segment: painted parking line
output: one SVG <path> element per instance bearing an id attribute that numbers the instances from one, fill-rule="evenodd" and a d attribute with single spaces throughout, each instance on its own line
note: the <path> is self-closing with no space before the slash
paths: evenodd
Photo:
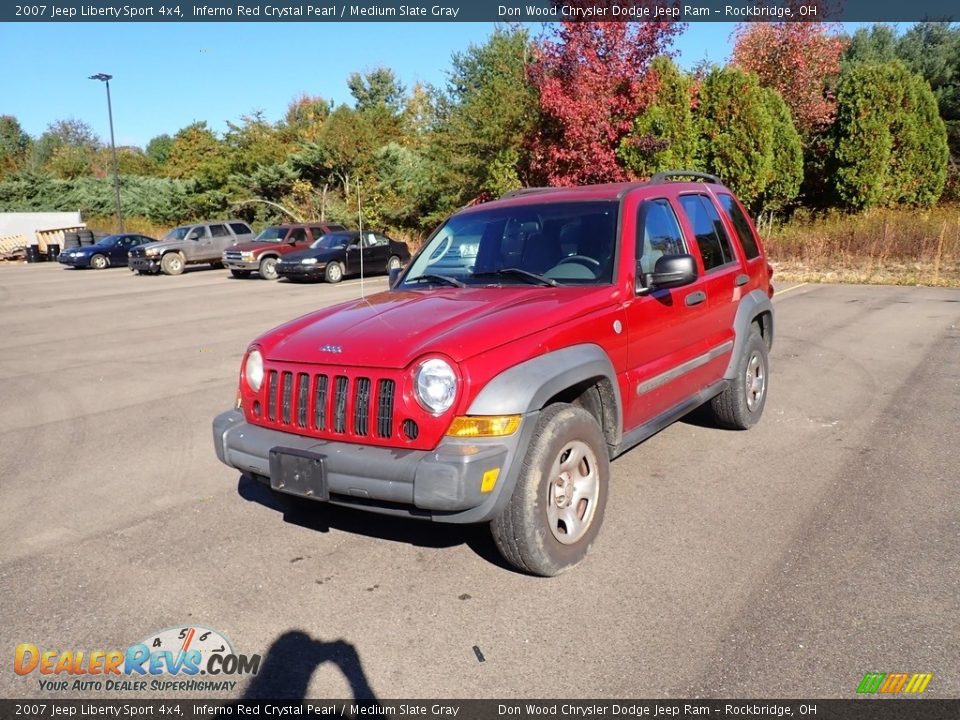
<path id="1" fill-rule="evenodd" d="M 804 282 L 787 288 L 783 290 L 776 291 L 773 300 L 777 299 L 781 296 L 787 293 L 797 289 L 808 285 L 808 282 Z"/>

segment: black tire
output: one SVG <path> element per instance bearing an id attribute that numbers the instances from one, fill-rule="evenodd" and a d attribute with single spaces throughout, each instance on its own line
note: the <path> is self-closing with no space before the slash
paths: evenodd
<path id="1" fill-rule="evenodd" d="M 94 269 L 101 270 L 106 268 L 110 265 L 107 257 L 102 254 L 98 253 L 90 257 L 89 266 Z"/>
<path id="2" fill-rule="evenodd" d="M 738 363 L 735 377 L 724 391 L 709 402 L 714 421 L 721 428 L 736 430 L 747 430 L 758 422 L 764 409 L 769 381 L 768 348 L 757 327 L 753 325 Z"/>
<path id="3" fill-rule="evenodd" d="M 222 261 L 214 261 L 210 263 L 210 265 L 213 269 L 223 269 L 224 267 Z"/>
<path id="4" fill-rule="evenodd" d="M 276 280 L 278 277 L 276 266 L 278 262 L 278 258 L 274 256 L 270 256 L 262 259 L 259 266 L 259 275 L 261 279 L 270 280 Z"/>
<path id="5" fill-rule="evenodd" d="M 182 256 L 176 252 L 169 252 L 161 258 L 161 269 L 164 274 L 169 275 L 181 275 L 184 271 L 184 262 Z"/>
<path id="6" fill-rule="evenodd" d="M 392 270 L 398 269 L 402 266 L 402 262 L 399 256 L 393 255 L 388 259 L 386 269 L 388 273 Z"/>
<path id="7" fill-rule="evenodd" d="M 231 274 L 236 278 L 247 278 L 251 275 L 251 271 L 247 270 L 231 269 Z"/>
<path id="8" fill-rule="evenodd" d="M 343 277 L 343 266 L 338 262 L 334 261 L 327 264 L 325 271 L 325 278 L 326 282 L 333 284 L 340 282 Z"/>
<path id="9" fill-rule="evenodd" d="M 583 561 L 598 534 L 604 517 L 610 471 L 607 447 L 602 431 L 592 414 L 580 407 L 559 403 L 547 407 L 541 414 L 528 449 L 512 496 L 502 511 L 491 523 L 493 539 L 503 557 L 512 565 L 525 572 L 542 576 L 555 576 Z M 573 505 L 571 492 L 590 490 Z M 566 525 L 564 516 L 572 518 L 574 524 Z M 561 473 L 561 467 L 573 462 Z"/>

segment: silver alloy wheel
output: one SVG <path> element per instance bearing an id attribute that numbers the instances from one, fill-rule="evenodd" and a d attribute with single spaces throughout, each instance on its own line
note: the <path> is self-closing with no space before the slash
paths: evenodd
<path id="1" fill-rule="evenodd" d="M 106 259 L 103 255 L 94 255 L 91 259 L 91 266 L 95 269 L 102 269 L 106 268 L 107 264 Z"/>
<path id="2" fill-rule="evenodd" d="M 262 278 L 271 280 L 277 279 L 278 275 L 276 267 L 278 261 L 277 258 L 269 257 L 263 260 L 260 266 L 260 274 Z"/>
<path id="3" fill-rule="evenodd" d="M 339 281 L 342 276 L 342 271 L 339 263 L 333 262 L 329 269 L 329 277 L 331 282 L 335 282 Z"/>
<path id="4" fill-rule="evenodd" d="M 763 361 L 759 352 L 754 351 L 751 355 L 747 364 L 745 382 L 747 408 L 752 412 L 757 408 L 762 401 L 766 385 L 766 379 Z"/>
<path id="5" fill-rule="evenodd" d="M 401 262 L 399 257 L 395 256 L 391 256 L 388 262 L 387 267 L 388 271 L 397 269 L 401 267 Z"/>
<path id="6" fill-rule="evenodd" d="M 566 444 L 556 458 L 551 468 L 547 485 L 546 511 L 551 533 L 561 543 L 567 545 L 574 544 L 584 536 L 592 523 L 598 503 L 600 487 L 596 457 L 591 447 L 579 439 Z"/>
<path id="7" fill-rule="evenodd" d="M 167 261 L 170 271 L 175 274 L 179 272 L 182 268 L 182 260 L 178 254 L 175 253 L 171 255 L 169 260 Z"/>

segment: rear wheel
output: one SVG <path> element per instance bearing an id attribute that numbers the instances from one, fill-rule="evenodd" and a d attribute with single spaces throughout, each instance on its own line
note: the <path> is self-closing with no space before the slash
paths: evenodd
<path id="1" fill-rule="evenodd" d="M 328 283 L 339 283 L 343 276 L 343 269 L 339 262 L 331 262 L 326 267 L 325 274 L 325 278 Z"/>
<path id="2" fill-rule="evenodd" d="M 267 257 L 260 262 L 259 269 L 259 274 L 262 279 L 271 280 L 276 280 L 278 276 L 276 268 L 278 260 L 276 257 Z"/>
<path id="3" fill-rule="evenodd" d="M 387 271 L 389 272 L 401 268 L 401 261 L 399 257 L 394 255 L 389 258 L 387 265 Z"/>
<path id="4" fill-rule="evenodd" d="M 603 520 L 610 471 L 605 439 L 595 418 L 583 408 L 565 404 L 556 404 L 548 407 L 541 413 L 512 496 L 504 509 L 490 524 L 495 543 L 505 559 L 520 570 L 542 576 L 555 576 L 582 561 L 596 538 Z"/>
<path id="5" fill-rule="evenodd" d="M 178 275 L 183 273 L 184 269 L 184 264 L 183 259 L 178 252 L 170 252 L 163 256 L 161 262 L 161 268 L 163 273 L 169 275 Z"/>
<path id="6" fill-rule="evenodd" d="M 710 407 L 716 424 L 726 429 L 747 430 L 758 422 L 764 409 L 768 384 L 768 363 L 767 346 L 757 327 L 753 324 L 745 348 L 738 363 L 735 377 L 721 394 L 711 400 Z"/>
<path id="7" fill-rule="evenodd" d="M 213 269 L 223 269 L 224 267 L 223 263 L 220 261 L 214 261 L 210 263 L 210 265 Z"/>
<path id="8" fill-rule="evenodd" d="M 100 254 L 96 254 L 91 257 L 90 262 L 90 267 L 98 270 L 105 269 L 108 265 L 107 259 L 104 255 Z"/>
<path id="9" fill-rule="evenodd" d="M 231 274 L 236 278 L 247 278 L 251 275 L 251 271 L 247 270 L 231 269 Z"/>

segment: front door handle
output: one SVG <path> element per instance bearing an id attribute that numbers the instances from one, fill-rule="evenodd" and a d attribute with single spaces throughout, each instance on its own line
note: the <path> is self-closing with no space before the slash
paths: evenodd
<path id="1" fill-rule="evenodd" d="M 702 291 L 697 291 L 687 295 L 685 298 L 685 304 L 688 306 L 693 306 L 698 305 L 706 301 L 707 297 L 706 293 Z"/>
<path id="2" fill-rule="evenodd" d="M 735 286 L 739 287 L 744 285 L 749 282 L 749 276 L 746 274 L 739 274 L 735 279 Z"/>

